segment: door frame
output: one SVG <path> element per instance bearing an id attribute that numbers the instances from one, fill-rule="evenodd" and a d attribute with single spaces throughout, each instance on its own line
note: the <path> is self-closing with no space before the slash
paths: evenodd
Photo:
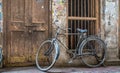
<path id="1" fill-rule="evenodd" d="M 8 66 L 10 65 L 7 65 L 8 61 L 7 60 L 7 56 L 8 50 L 7 52 L 8 44 L 10 43 L 7 42 L 8 38 L 8 33 L 7 35 L 8 31 L 7 29 L 8 29 L 7 25 L 9 20 L 8 21 L 9 16 L 7 12 L 8 12 L 9 8 L 8 9 L 9 3 L 9 1 L 7 0 L 2 0 L 3 8 L 2 7 L 3 13 L 3 57 L 4 57 L 3 61 L 3 65 Z M 52 37 L 52 6 L 51 8 L 52 4 L 52 1 L 50 0 L 48 0 L 48 6 L 49 4 L 48 8 L 48 12 L 49 10 L 48 15 L 49 15 L 48 18 L 48 28 L 49 26 L 48 35 L 49 38 Z M 28 65 L 28 64 L 25 64 L 25 66 Z M 30 65 L 31 64 L 29 64 L 29 65 Z M 14 65 L 13 64 L 13 66 L 14 66 Z M 18 66 L 18 65 L 17 64 L 17 66 Z M 23 65 L 22 64 L 22 66 L 23 66 Z"/>

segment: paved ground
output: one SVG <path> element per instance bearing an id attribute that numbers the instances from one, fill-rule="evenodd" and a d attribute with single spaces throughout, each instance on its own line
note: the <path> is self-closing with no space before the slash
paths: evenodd
<path id="1" fill-rule="evenodd" d="M 81 67 L 77 68 L 73 67 L 65 68 L 53 68 L 47 72 L 43 72 L 39 71 L 36 67 L 27 67 L 13 68 L 0 69 L 0 73 L 120 73 L 120 66 L 108 66 L 110 67 L 106 67 L 92 68 L 79 68 Z"/>

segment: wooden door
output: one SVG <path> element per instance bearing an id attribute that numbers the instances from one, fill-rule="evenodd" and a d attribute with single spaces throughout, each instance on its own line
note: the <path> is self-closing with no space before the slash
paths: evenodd
<path id="1" fill-rule="evenodd" d="M 20 65 L 31 64 L 35 63 L 35 57 L 37 48 L 38 48 L 42 41 L 48 38 L 48 31 L 51 31 L 48 29 L 49 17 L 49 0 L 18 0 L 5 0 L 4 2 L 6 1 L 6 7 L 8 8 L 6 14 L 6 23 L 7 21 L 6 28 L 7 28 L 6 31 L 7 35 L 6 33 L 7 40 L 6 45 L 7 46 L 6 50 L 4 50 L 6 53 L 6 61 L 7 65 Z"/>

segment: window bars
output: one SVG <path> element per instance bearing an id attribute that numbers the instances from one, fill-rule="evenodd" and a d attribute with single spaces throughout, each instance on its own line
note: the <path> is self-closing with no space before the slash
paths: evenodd
<path id="1" fill-rule="evenodd" d="M 99 26 L 99 7 L 100 9 L 99 5 L 100 1 L 98 0 L 68 0 L 68 27 L 71 28 L 72 28 L 72 30 L 67 32 L 72 33 L 76 33 L 76 28 L 87 29 L 88 31 L 87 35 L 92 35 L 97 34 Z M 68 45 L 70 49 L 75 48 L 77 41 L 77 35 L 69 35 L 68 38 Z"/>

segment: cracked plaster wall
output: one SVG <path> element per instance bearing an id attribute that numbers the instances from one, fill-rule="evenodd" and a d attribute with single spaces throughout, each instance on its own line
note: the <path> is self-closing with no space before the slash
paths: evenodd
<path id="1" fill-rule="evenodd" d="M 56 26 L 56 25 L 60 26 L 62 28 L 66 26 L 66 20 L 67 14 L 66 10 L 67 12 L 65 2 L 67 1 L 63 0 L 53 0 L 52 5 L 52 12 L 53 26 L 53 37 L 55 32 Z M 56 65 L 60 65 L 67 64 L 69 57 L 67 53 L 66 54 L 66 50 L 64 47 L 63 49 L 61 45 L 60 50 L 60 55 L 58 60 L 60 61 L 56 63 L 58 64 Z M 61 35 L 60 37 L 59 35 L 59 39 L 60 39 L 62 43 L 66 44 L 66 36 L 65 35 Z"/>
<path id="2" fill-rule="evenodd" d="M 119 25 L 119 0 L 101 0 L 101 30 L 102 28 L 101 33 L 105 35 L 103 36 L 105 41 L 107 45 L 107 60 L 119 60 L 118 55 L 119 57 L 119 50 L 118 46 L 119 40 L 118 42 L 119 38 L 118 39 L 119 35 L 118 33 Z"/>

